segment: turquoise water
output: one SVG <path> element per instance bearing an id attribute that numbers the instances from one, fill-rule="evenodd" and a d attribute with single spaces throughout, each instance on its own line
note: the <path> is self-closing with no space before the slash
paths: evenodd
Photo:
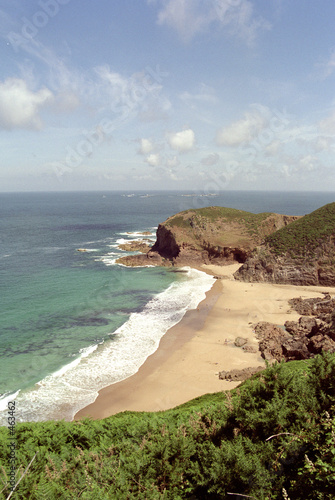
<path id="1" fill-rule="evenodd" d="M 42 420 L 50 418 L 72 418 L 74 412 L 94 400 L 98 390 L 109 384 L 130 376 L 158 346 L 159 340 L 166 330 L 181 319 L 186 310 L 197 305 L 212 284 L 212 277 L 189 269 L 184 273 L 176 273 L 164 268 L 128 268 L 114 264 L 116 257 L 130 253 L 119 250 L 118 246 L 121 242 L 142 238 L 154 240 L 157 225 L 171 215 L 184 209 L 212 205 L 228 206 L 256 212 L 272 211 L 300 216 L 334 200 L 333 193 L 246 193 L 240 192 L 218 193 L 214 196 L 201 196 L 195 193 L 105 193 L 52 193 L 0 194 L 0 407 L 6 408 L 6 401 L 17 396 L 18 420 Z M 138 234 L 150 230 L 151 237 Z M 87 252 L 78 252 L 78 248 L 85 248 Z"/>

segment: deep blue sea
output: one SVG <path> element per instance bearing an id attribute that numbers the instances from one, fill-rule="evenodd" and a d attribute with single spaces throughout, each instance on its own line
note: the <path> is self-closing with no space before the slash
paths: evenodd
<path id="1" fill-rule="evenodd" d="M 126 241 L 148 238 L 154 242 L 158 224 L 179 211 L 213 205 L 224 206 L 255 212 L 269 211 L 291 215 L 304 215 L 327 203 L 335 201 L 335 193 L 225 192 L 208 195 L 191 192 L 161 192 L 0 193 L 0 425 L 5 425 L 7 401 L 17 399 L 17 421 L 33 421 L 63 418 L 70 420 L 79 409 L 94 401 L 100 388 L 133 375 L 149 355 L 157 349 L 160 339 L 169 328 L 180 320 L 188 309 L 196 307 L 213 283 L 213 278 L 201 272 L 187 268 L 184 273 L 158 267 L 128 268 L 114 263 L 118 256 L 130 254 L 119 249 L 118 245 Z M 146 237 L 140 233 L 148 231 L 152 234 Z"/>

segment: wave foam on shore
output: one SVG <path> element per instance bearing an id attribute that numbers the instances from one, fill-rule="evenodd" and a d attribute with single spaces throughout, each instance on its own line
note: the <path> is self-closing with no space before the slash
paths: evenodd
<path id="1" fill-rule="evenodd" d="M 72 361 L 56 372 L 44 378 L 33 389 L 20 392 L 17 396 L 17 421 L 43 421 L 53 419 L 62 419 L 71 420 L 77 411 L 93 402 L 102 388 L 125 379 L 136 373 L 145 360 L 157 349 L 161 338 L 168 330 L 182 319 L 187 310 L 195 308 L 205 297 L 206 292 L 210 289 L 214 282 L 212 276 L 198 270 L 187 268 L 186 279 L 171 284 L 168 288 L 151 299 L 141 312 L 132 313 L 127 321 L 113 333 L 111 340 L 98 345 L 90 346 L 81 352 L 77 359 Z M 5 425 L 5 417 L 4 412 L 0 417 L 0 425 Z"/>

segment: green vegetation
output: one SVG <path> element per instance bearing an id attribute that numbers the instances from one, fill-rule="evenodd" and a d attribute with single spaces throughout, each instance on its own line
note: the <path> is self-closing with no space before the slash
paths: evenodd
<path id="1" fill-rule="evenodd" d="M 178 215 L 168 220 L 166 224 L 168 226 L 172 227 L 176 227 L 187 228 L 187 229 L 191 228 L 191 226 L 189 220 L 185 219 L 180 215 Z"/>
<path id="2" fill-rule="evenodd" d="M 259 236 L 260 228 L 267 218 L 274 214 L 268 213 L 255 214 L 248 212 L 230 208 L 213 206 L 199 209 L 188 210 L 181 212 L 170 218 L 164 224 L 170 228 L 180 228 L 185 229 L 184 236 L 197 240 L 203 232 L 209 229 L 220 233 L 226 233 L 222 238 L 230 237 L 235 233 L 243 238 L 242 234 L 247 238 Z"/>
<path id="3" fill-rule="evenodd" d="M 322 242 L 330 238 L 334 238 L 335 234 L 335 202 L 324 206 L 285 227 L 268 236 L 265 240 L 275 254 L 280 255 L 287 253 L 294 257 L 305 257 L 313 253 L 316 248 L 321 246 Z"/>
<path id="4" fill-rule="evenodd" d="M 11 498 L 16 499 L 143 499 L 216 499 L 239 500 L 243 497 L 229 493 L 245 495 L 258 500 L 284 499 L 325 500 L 334 499 L 335 483 L 335 355 L 325 354 L 308 361 L 272 365 L 230 392 L 203 396 L 169 411 L 154 413 L 125 412 L 100 421 L 56 422 L 17 424 L 17 461 L 20 466 L 17 479 L 37 452 L 36 458 Z M 9 493 L 7 465 L 9 456 L 7 428 L 0 428 L 0 477 L 3 484 L 0 498 L 5 499 Z"/>

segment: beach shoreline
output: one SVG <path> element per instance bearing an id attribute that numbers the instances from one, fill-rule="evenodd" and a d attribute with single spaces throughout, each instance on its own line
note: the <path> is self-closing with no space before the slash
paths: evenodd
<path id="1" fill-rule="evenodd" d="M 282 326 L 287 319 L 298 320 L 299 314 L 290 310 L 288 300 L 295 297 L 319 297 L 325 290 L 335 293 L 335 288 L 308 286 L 280 285 L 265 283 L 247 283 L 234 280 L 233 274 L 241 264 L 233 264 L 226 266 L 203 265 L 197 269 L 221 278 L 214 281 L 213 285 L 197 308 L 186 312 L 180 322 L 168 330 L 162 338 L 158 348 L 144 363 L 135 374 L 126 379 L 103 388 L 94 402 L 77 412 L 73 420 L 89 417 L 95 419 L 101 419 L 123 411 L 159 411 L 172 408 L 204 394 L 225 391 L 237 386 L 241 383 L 220 380 L 218 376 L 219 371 L 252 367 L 266 366 L 258 350 L 258 343 L 254 335 L 253 326 L 259 321 L 267 321 Z M 248 340 L 248 344 L 256 352 L 247 352 L 234 345 L 235 337 L 242 337 Z"/>

